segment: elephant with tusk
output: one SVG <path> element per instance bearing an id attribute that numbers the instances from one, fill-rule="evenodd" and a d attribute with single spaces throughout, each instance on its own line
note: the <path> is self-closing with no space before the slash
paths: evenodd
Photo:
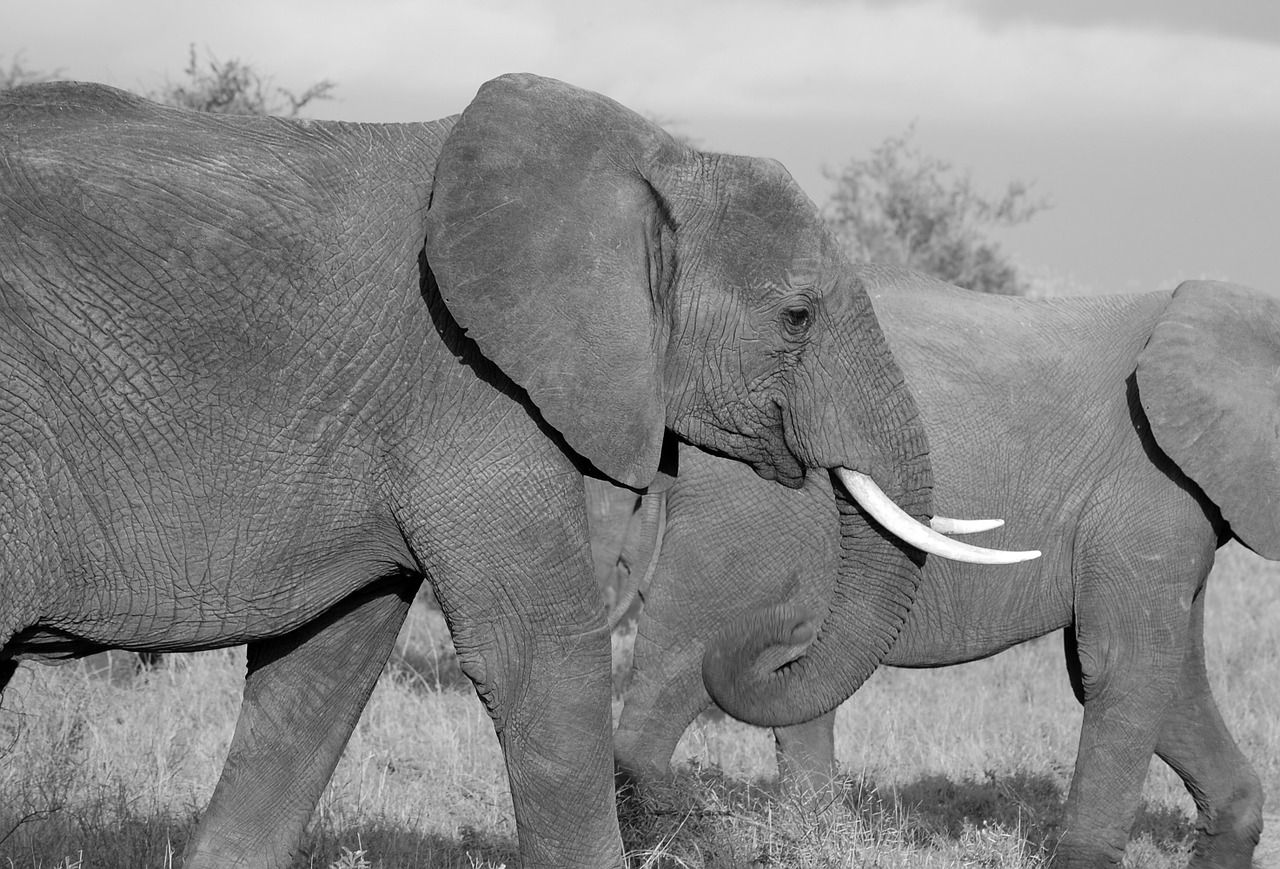
<path id="1" fill-rule="evenodd" d="M 186 851 L 186 867 L 287 866 L 422 582 L 430 582 L 451 628 L 461 666 L 484 702 L 506 757 L 522 861 L 526 867 L 622 867 L 610 758 L 610 645 L 591 570 L 583 492 L 584 473 L 643 489 L 655 478 L 664 442 L 673 435 L 744 463 L 781 490 L 841 466 L 869 475 L 916 522 L 932 513 L 928 440 L 863 286 L 798 185 L 773 161 L 698 152 L 606 97 L 535 75 L 507 75 L 485 84 L 460 116 L 419 124 L 374 125 L 208 115 L 167 108 L 101 85 L 37 84 L 0 94 L 0 691 L 23 660 L 50 661 L 112 648 L 161 653 L 248 644 L 248 669 L 240 717 L 220 781 Z M 920 552 L 887 540 L 876 555 L 892 603 L 867 648 L 878 659 L 901 624 L 919 578 Z"/>
<path id="2" fill-rule="evenodd" d="M 1200 812 L 1193 867 L 1248 867 L 1262 827 L 1260 782 L 1224 726 L 1206 681 L 1203 636 L 1205 582 L 1218 547 L 1234 538 L 1271 560 L 1280 554 L 1280 303 L 1235 285 L 1190 281 L 1169 292 L 1103 298 L 1031 300 L 970 293 L 903 270 L 858 265 L 888 340 L 916 399 L 929 437 L 939 511 L 1009 518 L 1007 528 L 939 522 L 948 531 L 980 531 L 995 544 L 1017 548 L 1034 541 L 1044 552 L 1039 560 L 984 569 L 928 558 L 910 615 L 882 663 L 905 667 L 938 667 L 975 660 L 1064 628 L 1068 673 L 1085 715 L 1057 863 L 1068 868 L 1119 864 L 1153 752 L 1182 777 Z M 810 665 L 810 648 L 837 644 L 850 621 L 841 611 L 875 598 L 842 590 L 835 581 L 881 532 L 828 475 L 811 475 L 801 490 L 766 487 L 720 457 L 686 446 L 669 492 L 662 549 L 646 589 L 634 650 L 634 671 L 614 743 L 622 778 L 641 783 L 664 772 L 685 726 L 713 700 L 737 718 L 776 728 L 781 772 L 813 790 L 835 773 L 831 726 L 835 703 L 814 719 L 812 695 L 848 697 L 869 672 L 862 658 Z M 862 561 L 856 576 L 874 587 L 878 567 Z"/>

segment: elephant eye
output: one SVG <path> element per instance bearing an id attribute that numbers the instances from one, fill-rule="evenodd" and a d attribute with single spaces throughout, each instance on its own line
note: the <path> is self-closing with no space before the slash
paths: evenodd
<path id="1" fill-rule="evenodd" d="M 781 313 L 781 320 L 785 331 L 792 337 L 802 337 L 807 333 L 811 320 L 811 314 L 808 308 L 799 306 L 784 309 Z"/>

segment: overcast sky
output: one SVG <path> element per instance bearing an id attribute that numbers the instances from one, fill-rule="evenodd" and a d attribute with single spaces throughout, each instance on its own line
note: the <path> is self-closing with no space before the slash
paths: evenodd
<path id="1" fill-rule="evenodd" d="M 642 112 L 662 116 L 709 149 L 778 157 L 818 203 L 830 193 L 821 167 L 836 167 L 914 122 L 922 148 L 971 171 L 980 188 L 996 195 L 1010 178 L 1031 179 L 1055 207 L 1001 238 L 1021 262 L 1097 291 L 1155 290 L 1185 277 L 1222 277 L 1280 293 L 1280 4 L 1271 0 L 762 0 L 655 0 L 625 4 L 594 0 L 231 0 L 190 4 L 168 0 L 0 0 L 0 64 L 21 50 L 25 66 L 142 91 L 182 74 L 189 42 L 252 63 L 295 92 L 324 77 L 337 82 L 337 100 L 316 106 L 311 116 L 370 121 L 426 120 L 460 111 L 483 81 L 507 71 L 532 71 L 603 92 Z"/>

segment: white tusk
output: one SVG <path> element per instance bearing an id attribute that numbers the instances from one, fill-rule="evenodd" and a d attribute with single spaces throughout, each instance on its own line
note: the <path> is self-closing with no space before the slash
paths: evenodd
<path id="1" fill-rule="evenodd" d="M 994 529 L 1003 525 L 1005 520 L 997 519 L 963 520 L 940 516 L 933 516 L 930 521 L 930 525 L 934 530 L 943 534 L 954 535 L 977 533 Z"/>
<path id="2" fill-rule="evenodd" d="M 986 564 L 1009 564 L 1033 559 L 1040 556 L 1040 551 L 1005 551 L 977 547 L 949 538 L 916 521 L 885 495 L 869 476 L 844 468 L 837 468 L 836 473 L 852 498 L 857 502 L 888 531 L 914 547 L 931 554 L 957 561 Z"/>

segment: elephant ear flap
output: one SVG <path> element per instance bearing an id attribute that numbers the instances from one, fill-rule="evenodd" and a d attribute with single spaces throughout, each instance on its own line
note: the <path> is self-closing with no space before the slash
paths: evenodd
<path id="1" fill-rule="evenodd" d="M 1140 400 L 1158 446 L 1216 503 L 1237 537 L 1257 554 L 1280 560 L 1280 303 L 1237 285 L 1189 280 L 1179 286 L 1138 359 L 1137 376 Z"/>
<path id="2" fill-rule="evenodd" d="M 427 221 L 426 254 L 446 306 L 486 356 L 529 394 L 547 422 L 561 433 L 570 446 L 610 477 L 629 486 L 646 486 L 657 470 L 666 418 L 660 366 L 668 330 L 659 291 L 674 255 L 672 218 L 645 173 L 691 153 L 658 127 L 606 97 L 533 75 L 507 75 L 484 84 L 459 119 L 440 153 Z"/>

